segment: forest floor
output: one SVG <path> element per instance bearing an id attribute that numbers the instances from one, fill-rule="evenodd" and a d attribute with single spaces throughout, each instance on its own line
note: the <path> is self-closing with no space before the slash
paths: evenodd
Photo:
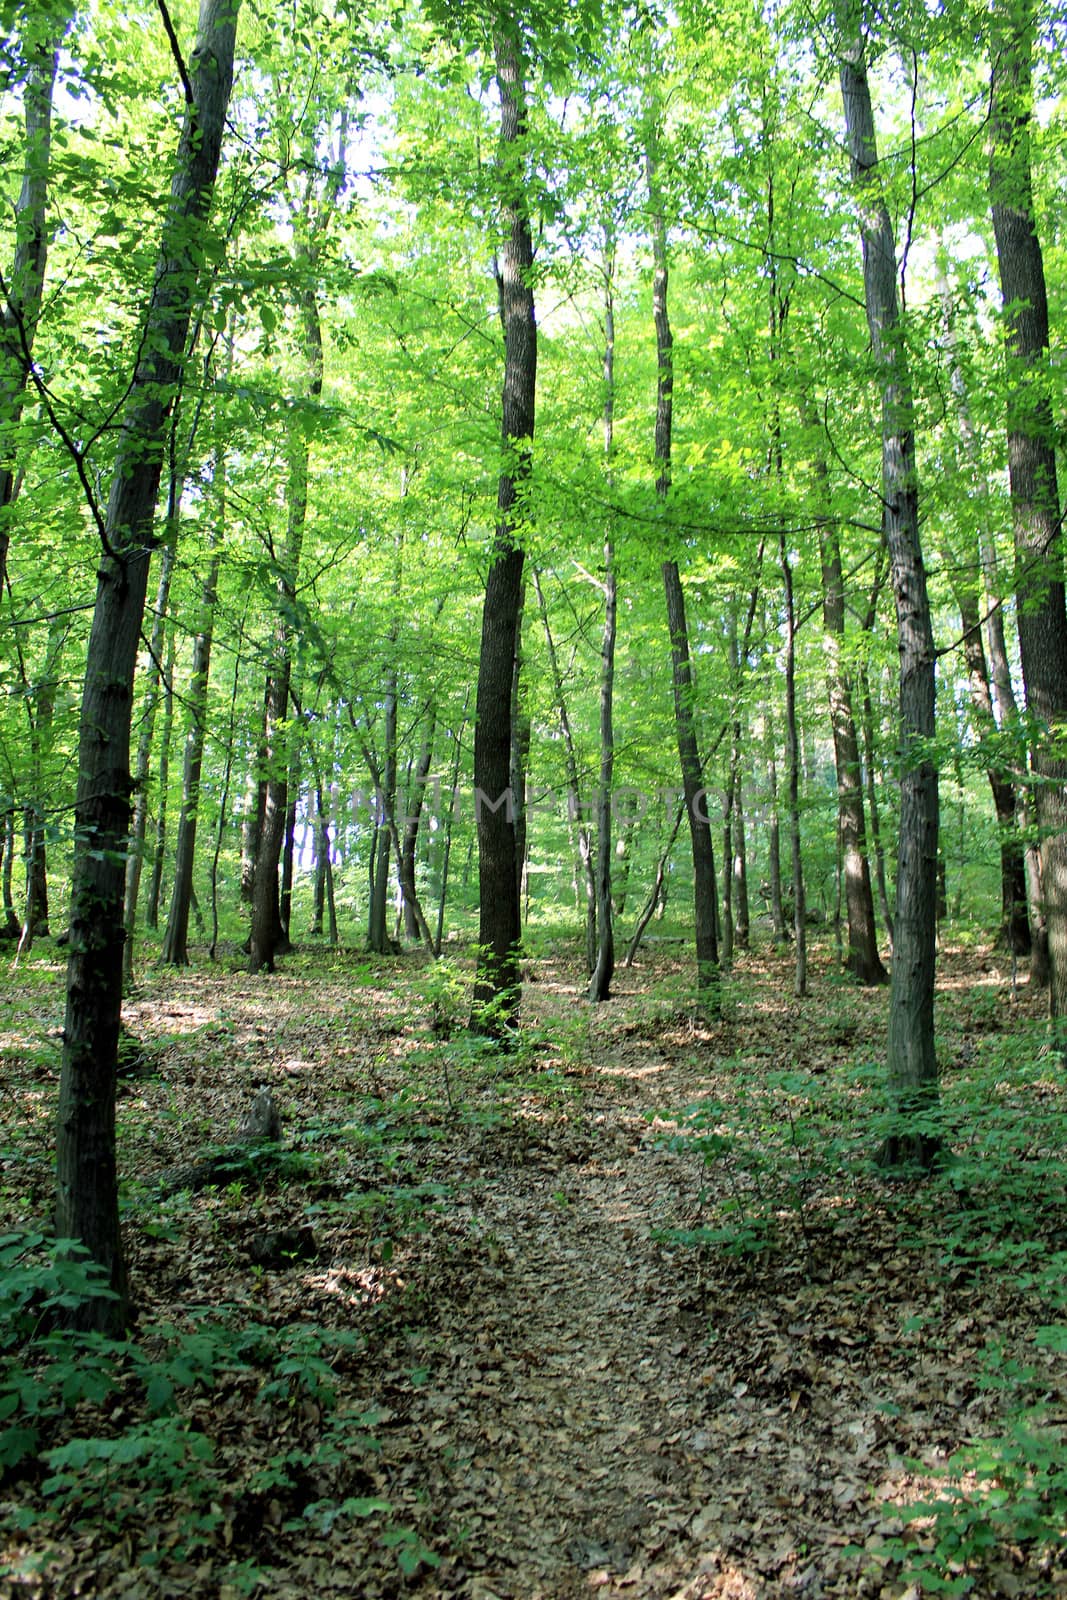
<path id="1" fill-rule="evenodd" d="M 120 1087 L 119 1134 L 126 1240 L 139 1319 L 129 1346 L 85 1343 L 48 1329 L 16 1273 L 48 1273 L 43 1234 L 49 1210 L 63 972 L 45 950 L 0 980 L 2 1234 L 12 1278 L 0 1294 L 0 1427 L 19 1429 L 0 1488 L 0 1591 L 25 1597 L 460 1596 L 470 1600 L 767 1600 L 778 1596 L 1067 1595 L 1067 1291 L 1067 1084 L 1041 1049 L 1042 1002 L 989 950 L 945 950 L 939 964 L 938 1042 L 952 1163 L 932 1179 L 891 1181 L 875 1167 L 887 994 L 842 983 L 827 952 L 815 952 L 809 999 L 792 1000 L 789 955 L 742 955 L 715 1021 L 698 1021 L 686 997 L 681 944 L 664 940 L 619 980 L 613 1004 L 590 1009 L 575 950 L 529 958 L 520 1044 L 505 1056 L 460 1029 L 466 966 L 307 952 L 273 977 L 248 978 L 239 960 L 172 973 L 150 970 L 125 1015 L 141 1050 Z M 203 1189 L 177 1169 L 229 1143 L 257 1085 L 269 1085 L 284 1118 L 283 1139 Z"/>

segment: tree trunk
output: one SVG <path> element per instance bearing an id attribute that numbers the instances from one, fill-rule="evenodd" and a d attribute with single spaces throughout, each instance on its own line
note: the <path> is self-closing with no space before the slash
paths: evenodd
<path id="1" fill-rule="evenodd" d="M 145 927 L 154 931 L 157 929 L 166 851 L 167 818 L 169 795 L 169 771 L 173 724 L 174 695 L 173 691 L 176 635 L 172 629 L 167 641 L 167 652 L 162 681 L 163 715 L 159 745 L 158 792 L 153 864 L 145 915 Z"/>
<path id="2" fill-rule="evenodd" d="M 827 666 L 827 685 L 834 750 L 838 805 L 838 831 L 841 853 L 848 932 L 847 970 L 862 984 L 870 987 L 889 981 L 878 951 L 863 802 L 862 767 L 852 701 L 852 686 L 844 660 L 845 638 L 845 600 L 838 526 L 830 518 L 819 523 L 824 638 Z M 825 465 L 819 464 L 819 480 L 826 481 Z"/>
<path id="3" fill-rule="evenodd" d="M 376 835 L 371 878 L 371 896 L 368 917 L 368 951 L 382 956 L 390 951 L 387 923 L 389 870 L 395 810 L 397 761 L 397 677 L 395 667 L 386 668 L 384 703 L 384 756 L 380 765 L 369 745 L 364 748 L 364 756 L 375 788 L 376 812 Z M 395 644 L 395 631 L 391 638 Z"/>
<path id="4" fill-rule="evenodd" d="M 930 1166 L 941 1144 L 935 1125 L 938 1085 L 933 1023 L 936 931 L 936 884 L 938 845 L 938 777 L 932 754 L 935 725 L 935 650 L 919 530 L 912 392 L 899 308 L 894 234 L 879 179 L 874 124 L 858 7 L 846 0 L 840 11 L 841 50 L 840 79 L 852 179 L 858 203 L 868 326 L 881 394 L 883 522 L 895 600 L 900 658 L 900 735 L 902 770 L 894 951 L 890 993 L 888 1051 L 888 1092 L 895 1123 L 881 1153 L 884 1164 Z"/>
<path id="5" fill-rule="evenodd" d="M 281 869 L 279 893 L 279 913 L 283 939 L 286 950 L 291 949 L 291 926 L 296 824 L 301 782 L 300 750 L 292 751 L 287 778 L 287 804 L 281 861 Z"/>
<path id="6" fill-rule="evenodd" d="M 431 703 L 427 708 L 428 725 L 417 758 L 404 814 L 398 873 L 404 895 L 405 932 L 409 938 L 425 938 L 409 894 L 414 895 L 417 879 L 417 852 L 421 820 L 433 756 L 436 717 L 434 708 Z M 433 954 L 433 940 L 431 935 L 430 950 Z"/>
<path id="7" fill-rule="evenodd" d="M 198 292 L 207 218 L 212 200 L 233 70 L 237 0 L 203 0 L 187 107 L 151 297 L 144 319 L 139 360 L 130 380 L 117 439 L 110 500 L 99 530 L 103 547 L 87 658 L 81 718 L 66 1009 L 57 1131 L 57 1238 L 80 1242 L 102 1270 L 115 1298 L 86 1301 L 74 1314 L 79 1323 L 115 1333 L 124 1327 L 130 1306 L 120 1232 L 115 1144 L 115 1089 L 122 986 L 123 898 L 131 787 L 129 756 L 133 680 L 140 640 L 162 459 L 169 421 L 181 379 L 193 301 Z"/>
<path id="8" fill-rule="evenodd" d="M 637 920 L 627 951 L 624 963 L 625 968 L 631 968 L 645 930 L 663 896 L 666 870 L 686 809 L 684 799 L 676 813 L 674 822 L 663 850 L 659 855 L 651 889 Z"/>
<path id="9" fill-rule="evenodd" d="M 534 588 L 545 634 L 552 685 L 564 744 L 564 757 L 568 788 L 568 808 L 575 821 L 582 881 L 585 901 L 585 951 L 587 971 L 591 975 L 597 962 L 597 883 L 592 844 L 583 806 L 576 750 L 566 700 L 563 680 L 539 573 L 534 570 Z"/>
<path id="10" fill-rule="evenodd" d="M 162 546 L 156 599 L 150 643 L 147 681 L 144 692 L 134 780 L 133 807 L 130 842 L 126 863 L 124 894 L 124 922 L 126 933 L 124 949 L 124 982 L 132 985 L 134 974 L 134 932 L 147 833 L 148 801 L 154 721 L 160 695 L 162 657 L 170 588 L 176 552 L 176 516 L 169 520 L 171 536 Z M 176 506 L 176 491 L 172 481 L 170 500 Z"/>
<path id="11" fill-rule="evenodd" d="M 31 10 L 23 23 L 23 43 L 26 68 L 23 107 L 25 134 L 22 185 L 13 216 L 14 251 L 10 279 L 2 285 L 4 303 L 0 312 L 0 524 L 0 595 L 5 591 L 9 542 L 8 508 L 13 504 L 17 480 L 14 441 L 20 419 L 43 295 L 48 239 L 46 215 L 51 146 L 51 118 L 59 45 L 74 9 L 65 7 L 36 19 Z"/>
<path id="12" fill-rule="evenodd" d="M 502 464 L 498 488 L 498 516 L 484 600 L 476 705 L 474 775 L 480 886 L 479 953 L 472 1022 L 475 1029 L 499 1035 L 516 1022 L 520 997 L 519 945 L 521 936 L 520 868 L 510 791 L 512 737 L 513 671 L 520 623 L 523 559 L 520 526 L 526 515 L 521 492 L 529 473 L 529 450 L 534 431 L 537 343 L 532 282 L 533 247 L 521 156 L 526 132 L 524 66 L 518 27 L 510 18 L 503 18 L 494 36 L 501 119 L 499 163 L 505 236 L 498 269 L 498 287 L 505 346 L 502 422 Z"/>
<path id="13" fill-rule="evenodd" d="M 787 774 L 788 813 L 794 913 L 794 996 L 802 999 L 807 993 L 806 906 L 801 841 L 799 796 L 800 756 L 796 702 L 795 640 L 796 626 L 791 564 L 784 533 L 778 543 L 783 582 L 784 612 L 785 708 L 788 767 Z"/>
<path id="14" fill-rule="evenodd" d="M 662 564 L 672 663 L 672 678 L 677 742 L 693 857 L 695 933 L 698 994 L 710 999 L 719 974 L 718 915 L 712 830 L 695 730 L 693 685 L 684 599 L 678 565 L 674 560 Z M 656 493 L 665 502 L 670 491 L 673 418 L 673 341 L 668 312 L 669 278 L 666 223 L 659 191 L 653 135 L 646 151 L 646 169 L 651 213 L 653 254 L 653 307 L 657 346 L 657 397 L 654 453 L 657 469 Z"/>
<path id="15" fill-rule="evenodd" d="M 995 748 L 998 725 L 987 648 L 992 653 L 1002 722 L 1016 722 L 1016 708 L 1007 657 L 1001 605 L 994 600 L 986 618 L 982 617 L 982 564 L 988 559 L 989 593 L 993 598 L 996 588 L 996 553 L 983 512 L 976 545 L 969 548 L 961 561 L 945 540 L 941 551 L 960 614 L 977 744 L 981 749 L 987 740 Z M 1031 948 L 1024 847 L 1017 826 L 1018 805 L 1014 782 L 1003 764 L 991 759 L 986 765 L 998 826 L 1001 867 L 1001 916 L 997 943 L 1017 955 L 1029 955 Z M 950 384 L 957 408 L 957 421 L 961 445 L 959 467 L 966 478 L 975 483 L 983 504 L 988 501 L 988 486 L 970 417 L 964 376 L 955 339 L 950 288 L 944 271 L 938 271 L 943 325 L 950 363 Z"/>
<path id="16" fill-rule="evenodd" d="M 434 940 L 434 952 L 437 957 L 441 954 L 451 855 L 453 828 L 456 811 L 455 801 L 457 796 L 462 759 L 462 740 L 468 717 L 470 692 L 468 687 L 463 706 L 463 714 L 459 729 L 454 736 L 454 757 L 445 823 L 441 861 L 440 884 Z"/>
<path id="17" fill-rule="evenodd" d="M 287 498 L 286 545 L 277 580 L 278 611 L 275 626 L 274 656 L 265 693 L 263 803 L 252 883 L 252 910 L 250 944 L 250 972 L 274 971 L 275 957 L 290 948 L 287 930 L 281 914 L 279 871 L 289 812 L 289 766 L 291 751 L 286 721 L 290 697 L 295 607 L 308 500 L 309 440 L 302 414 L 296 411 L 290 423 Z M 313 407 L 321 399 L 324 376 L 322 332 L 316 286 L 309 282 L 300 296 L 300 329 L 306 382 L 303 398 Z M 305 239 L 297 245 L 297 262 L 309 270 L 314 264 L 314 247 Z"/>
<path id="18" fill-rule="evenodd" d="M 1015 583 L 1021 664 L 1028 709 L 1037 724 L 1053 730 L 1067 717 L 1067 631 L 1054 424 L 1048 393 L 1049 320 L 1043 258 L 1035 223 L 1030 160 L 1031 54 L 1034 22 L 1032 0 L 999 0 L 993 16 L 990 173 L 992 215 L 1007 334 L 1008 460 L 1015 544 Z M 1048 942 L 1050 1011 L 1055 1049 L 1067 1053 L 1067 765 L 1053 738 L 1034 735 L 1030 759 L 1036 780 L 1036 805 L 1041 834 L 1041 881 Z"/>
<path id="19" fill-rule="evenodd" d="M 174 866 L 174 877 L 162 953 L 164 964 L 188 965 L 188 927 L 193 891 L 193 875 L 201 777 L 206 730 L 207 697 L 221 551 L 217 546 L 211 552 L 201 600 L 201 623 L 193 648 L 191 679 L 186 701 L 188 721 L 184 758 L 182 803 L 179 817 Z"/>
<path id="20" fill-rule="evenodd" d="M 612 895 L 614 734 L 613 719 L 614 667 L 617 627 L 617 587 L 613 530 L 610 515 L 604 541 L 604 623 L 601 647 L 599 738 L 599 768 L 595 822 L 597 847 L 594 874 L 594 904 L 592 917 L 596 941 L 588 998 L 595 1004 L 610 999 L 616 960 Z M 604 350 L 602 371 L 604 388 L 603 437 L 607 487 L 610 493 L 614 483 L 612 460 L 614 445 L 615 381 L 615 326 L 614 291 L 616 256 L 616 236 L 614 220 L 609 218 L 604 231 L 603 279 L 604 283 Z"/>

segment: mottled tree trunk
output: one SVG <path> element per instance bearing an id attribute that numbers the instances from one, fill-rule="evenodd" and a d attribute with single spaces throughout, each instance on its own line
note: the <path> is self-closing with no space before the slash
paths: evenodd
<path id="1" fill-rule="evenodd" d="M 102 1270 L 115 1298 L 85 1301 L 74 1314 L 82 1324 L 118 1332 L 128 1319 L 128 1287 L 119 1226 L 115 1136 L 115 1089 L 122 986 L 123 904 L 131 788 L 129 755 L 133 681 L 141 634 L 161 466 L 170 417 L 181 379 L 193 302 L 199 291 L 206 220 L 213 195 L 233 71 L 237 0 L 202 0 L 188 102 L 150 301 L 144 318 L 139 361 L 131 377 L 117 437 L 110 500 L 99 530 L 103 548 L 86 664 L 81 720 L 66 1008 L 57 1130 L 57 1238 L 78 1240 Z"/>
<path id="2" fill-rule="evenodd" d="M 501 120 L 499 161 L 504 239 L 498 263 L 498 288 L 505 347 L 502 417 L 502 464 L 498 487 L 497 525 L 486 582 L 477 686 L 474 769 L 480 888 L 479 955 L 472 1021 L 474 1028 L 499 1034 L 516 1021 L 520 996 L 519 946 L 521 937 L 520 856 L 518 851 L 511 791 L 513 676 L 520 623 L 523 563 L 521 491 L 527 477 L 535 413 L 537 342 L 532 281 L 533 247 L 521 154 L 526 132 L 524 64 L 518 25 L 509 17 L 503 17 L 494 37 Z"/>
<path id="3" fill-rule="evenodd" d="M 1047 384 L 1049 341 L 1048 307 L 1042 250 L 1036 230 L 1030 165 L 1031 57 L 1034 21 L 1031 0 L 998 0 L 993 19 L 990 172 L 992 216 L 1007 331 L 1008 461 L 1015 544 L 1015 584 L 1021 664 L 1029 713 L 1038 725 L 1053 730 L 1067 718 L 1067 625 L 1054 425 Z M 1041 886 L 1048 940 L 1050 1013 L 1056 1049 L 1067 1053 L 1067 765 L 1053 738 L 1035 736 L 1030 758 L 1036 780 L 1036 806 L 1041 835 Z"/>
<path id="4" fill-rule="evenodd" d="M 932 751 L 935 728 L 935 651 L 920 537 L 912 393 L 899 307 L 894 234 L 879 179 L 874 123 L 858 6 L 847 2 L 840 7 L 840 80 L 853 185 L 858 203 L 867 319 L 882 401 L 882 483 L 883 521 L 895 601 L 900 662 L 901 803 L 888 1045 L 888 1091 L 895 1122 L 881 1153 L 885 1164 L 929 1166 L 941 1144 L 934 1120 L 939 1095 L 934 1037 L 934 996 L 938 835 L 938 779 Z"/>

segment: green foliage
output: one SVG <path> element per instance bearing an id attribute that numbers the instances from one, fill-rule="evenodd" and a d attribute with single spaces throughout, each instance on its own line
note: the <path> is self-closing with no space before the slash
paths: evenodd
<path id="1" fill-rule="evenodd" d="M 745 1081 L 743 1064 L 735 1068 L 736 1075 L 730 1096 L 708 1098 L 686 1108 L 680 1115 L 681 1129 L 663 1140 L 667 1148 L 699 1158 L 702 1176 L 698 1205 L 707 1218 L 694 1227 L 662 1229 L 659 1238 L 689 1248 L 711 1248 L 741 1257 L 755 1256 L 775 1247 L 781 1225 L 798 1225 L 809 1245 L 819 1225 L 816 1203 L 821 1195 L 840 1186 L 842 1173 L 856 1145 L 840 1136 L 834 1098 L 813 1074 L 799 1070 L 766 1073 L 761 1084 Z"/>
<path id="2" fill-rule="evenodd" d="M 899 1560 L 903 1581 L 920 1584 L 923 1594 L 967 1595 L 975 1589 L 975 1578 L 967 1568 L 999 1548 L 1022 1544 L 1054 1549 L 1067 1546 L 1067 1428 L 1053 1409 L 1034 1397 L 1041 1387 L 1032 1369 L 1020 1368 L 994 1345 L 985 1356 L 982 1387 L 999 1391 L 1005 1401 L 1007 1426 L 993 1438 L 976 1441 L 957 1451 L 936 1474 L 942 1485 L 935 1497 L 924 1496 L 902 1510 L 903 1522 L 915 1532 L 889 1539 L 883 1553 Z M 1037 1339 L 1047 1347 L 1067 1349 L 1067 1327 L 1040 1330 L 1051 1339 Z M 910 1462 L 913 1471 L 928 1472 L 920 1462 Z"/>

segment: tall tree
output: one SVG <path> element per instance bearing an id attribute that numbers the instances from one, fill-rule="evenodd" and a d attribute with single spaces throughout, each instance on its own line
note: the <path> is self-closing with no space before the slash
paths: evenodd
<path id="1" fill-rule="evenodd" d="M 1008 463 L 1015 546 L 1015 584 L 1021 663 L 1028 709 L 1047 732 L 1036 737 L 1031 752 L 1041 836 L 1041 883 L 1048 938 L 1050 1012 L 1056 1049 L 1067 1053 L 1067 762 L 1059 730 L 1067 716 L 1067 630 L 1055 431 L 1048 387 L 1049 319 L 1043 256 L 1036 225 L 1032 186 L 1030 138 L 1034 9 L 1031 0 L 999 0 L 993 11 L 990 125 L 990 187 L 992 216 L 1006 327 L 1008 406 Z"/>
<path id="2" fill-rule="evenodd" d="M 502 418 L 502 462 L 498 486 L 497 519 L 485 589 L 477 686 L 474 768 L 480 883 L 479 958 L 475 994 L 475 1025 L 496 1031 L 516 1018 L 520 995 L 519 953 L 521 914 L 513 798 L 511 794 L 513 675 L 520 627 L 524 554 L 521 525 L 528 513 L 522 493 L 529 474 L 529 450 L 534 431 L 537 359 L 537 338 L 532 276 L 533 246 L 525 173 L 526 99 L 524 50 L 520 26 L 512 15 L 502 14 L 494 29 L 494 53 L 500 105 L 499 173 L 504 237 L 498 258 L 498 293 L 505 348 Z"/>
<path id="3" fill-rule="evenodd" d="M 233 76 L 238 0 L 202 0 L 191 70 L 178 62 L 187 103 L 154 278 L 143 319 L 138 361 L 130 377 L 118 436 L 108 507 L 97 524 L 102 549 L 82 700 L 67 994 L 57 1132 L 57 1237 L 80 1242 L 103 1271 L 115 1298 L 97 1297 L 83 1305 L 78 1319 L 103 1329 L 119 1329 L 129 1316 L 128 1286 L 119 1225 L 115 1135 L 115 1089 L 122 983 L 124 865 L 130 822 L 130 739 L 132 692 L 154 536 L 153 527 L 167 430 L 185 365 L 188 332 L 206 255 L 204 250 Z"/>
<path id="4" fill-rule="evenodd" d="M 898 292 L 894 234 L 881 184 L 860 6 L 845 0 L 838 9 L 839 71 L 853 186 L 858 204 L 867 322 L 882 403 L 882 519 L 895 602 L 900 663 L 899 702 L 901 763 L 896 915 L 889 1009 L 888 1086 L 894 1123 L 881 1154 L 886 1165 L 931 1164 L 940 1145 L 929 1118 L 937 1103 L 938 1085 L 933 1025 L 937 896 L 938 780 L 932 749 L 935 730 L 935 648 L 919 529 L 913 398 Z"/>
<path id="5" fill-rule="evenodd" d="M 717 981 L 719 964 L 717 898 L 712 830 L 696 733 L 692 672 L 684 595 L 677 560 L 664 561 L 662 567 L 671 654 L 676 736 L 693 859 L 697 992 L 707 997 Z M 670 492 L 673 421 L 673 340 L 668 307 L 669 271 L 666 218 L 660 190 L 657 147 L 658 127 L 651 127 L 646 148 L 646 174 L 650 201 L 653 253 L 653 308 L 657 353 L 657 394 L 654 441 L 657 498 L 665 502 Z"/>
<path id="6" fill-rule="evenodd" d="M 596 930 L 596 951 L 589 992 L 590 1001 L 599 1002 L 609 999 L 615 967 L 614 910 L 612 901 L 613 815 L 613 790 L 615 754 L 614 719 L 614 682 L 617 627 L 617 584 L 614 535 L 610 515 L 604 541 L 604 624 L 601 648 L 600 705 L 600 765 L 596 804 L 595 918 Z M 613 219 L 604 227 L 603 276 L 603 384 L 604 388 L 603 439 L 609 489 L 612 483 L 615 406 L 615 287 L 617 244 Z"/>

